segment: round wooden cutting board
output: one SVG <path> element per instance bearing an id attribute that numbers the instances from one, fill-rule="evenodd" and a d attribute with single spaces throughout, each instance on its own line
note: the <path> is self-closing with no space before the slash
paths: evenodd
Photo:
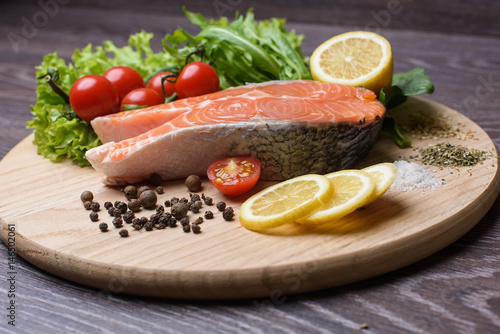
<path id="1" fill-rule="evenodd" d="M 105 187 L 101 182 L 101 177 L 90 167 L 81 168 L 69 162 L 53 163 L 37 154 L 31 135 L 17 145 L 0 163 L 0 181 L 3 190 L 0 199 L 0 212 L 3 242 L 15 247 L 17 254 L 38 267 L 62 278 L 113 293 L 126 293 L 147 296 L 194 299 L 227 299 L 264 297 L 276 302 L 286 294 L 316 290 L 357 281 L 385 273 L 415 262 L 445 247 L 466 233 L 486 214 L 498 195 L 500 187 L 497 152 L 490 138 L 480 127 L 456 111 L 422 98 L 412 98 L 390 114 L 403 125 L 414 115 L 423 113 L 438 114 L 448 118 L 448 123 L 457 125 L 475 138 L 413 139 L 413 148 L 401 150 L 383 134 L 370 154 L 358 167 L 404 159 L 410 161 L 422 147 L 444 141 L 489 152 L 491 156 L 481 164 L 471 167 L 456 169 L 429 168 L 444 185 L 436 190 L 401 191 L 392 188 L 372 204 L 330 225 L 309 228 L 294 224 L 258 233 L 244 229 L 237 220 L 239 206 L 251 193 L 233 199 L 222 196 L 205 179 L 202 192 L 216 201 L 223 200 L 235 209 L 235 219 L 226 222 L 214 206 L 204 206 L 199 214 L 189 213 L 192 221 L 209 209 L 215 213 L 215 219 L 203 221 L 201 234 L 184 233 L 181 227 L 149 231 L 136 231 L 129 225 L 123 226 L 131 232 L 128 238 L 120 237 L 105 209 L 100 209 L 98 222 L 91 222 L 79 198 L 83 190 L 90 190 L 102 207 L 105 201 L 125 200 L 123 193 L 116 189 Z M 165 193 L 159 196 L 159 204 L 173 197 L 190 197 L 182 181 L 163 183 Z M 109 223 L 110 231 L 103 233 L 98 228 L 100 221 Z M 154 211 L 143 210 L 136 215 L 149 217 Z M 271 183 L 259 182 L 253 193 Z"/>

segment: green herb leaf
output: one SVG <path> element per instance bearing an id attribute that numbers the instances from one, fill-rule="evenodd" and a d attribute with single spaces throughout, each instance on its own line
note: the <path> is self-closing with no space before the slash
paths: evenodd
<path id="1" fill-rule="evenodd" d="M 393 74 L 392 87 L 382 89 L 379 95 L 379 100 L 389 109 L 393 108 L 405 102 L 408 96 L 423 94 L 432 94 L 434 91 L 434 86 L 427 75 L 425 75 L 425 70 L 422 68 L 416 68 L 408 72 Z"/>
<path id="2" fill-rule="evenodd" d="M 386 114 L 382 127 L 382 131 L 388 133 L 392 140 L 401 148 L 406 148 L 411 147 L 412 143 L 410 139 L 410 138 L 403 136 L 400 132 L 398 128 L 397 124 L 393 118 L 387 115 Z"/>

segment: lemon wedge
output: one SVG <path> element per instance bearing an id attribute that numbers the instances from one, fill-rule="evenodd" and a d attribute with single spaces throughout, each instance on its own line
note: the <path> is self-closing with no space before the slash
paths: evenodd
<path id="1" fill-rule="evenodd" d="M 385 38 L 375 33 L 362 31 L 354 31 L 335 36 L 326 41 L 316 48 L 310 58 L 310 63 L 311 73 L 314 80 L 331 83 L 336 83 L 363 87 L 372 91 L 378 95 L 382 87 L 391 87 L 393 72 L 393 61 L 391 45 Z"/>
<path id="2" fill-rule="evenodd" d="M 244 227 L 251 230 L 261 230 L 280 226 L 287 223 L 293 222 L 303 217 L 308 215 L 316 209 L 327 203 L 334 193 L 334 188 L 332 183 L 327 177 L 314 174 L 309 174 L 287 180 L 269 187 L 254 195 L 247 200 L 241 205 L 239 215 L 239 220 Z"/>
<path id="3" fill-rule="evenodd" d="M 327 223 L 344 216 L 363 206 L 372 199 L 372 194 L 375 188 L 375 182 L 372 176 L 368 173 L 361 170 L 344 170 L 325 175 L 332 183 L 334 187 L 334 194 L 327 203 L 308 216 L 297 220 L 298 223 L 305 225 L 313 225 Z"/>
<path id="4" fill-rule="evenodd" d="M 395 178 L 397 173 L 397 169 L 394 163 L 381 163 L 371 166 L 367 167 L 362 170 L 370 174 L 375 182 L 375 188 L 373 192 L 370 200 L 365 205 L 370 203 L 384 194 L 387 190 L 392 184 Z"/>

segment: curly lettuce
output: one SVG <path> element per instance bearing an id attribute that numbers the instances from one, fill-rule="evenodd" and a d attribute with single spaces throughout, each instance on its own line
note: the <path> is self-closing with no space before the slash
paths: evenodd
<path id="1" fill-rule="evenodd" d="M 55 53 L 50 54 L 44 57 L 42 63 L 36 67 L 36 77 L 40 78 L 47 74 L 50 68 L 57 68 L 59 75 L 57 83 L 65 92 L 69 92 L 72 85 L 77 79 L 85 75 L 94 74 L 102 75 L 109 68 L 120 65 L 134 68 L 145 78 L 159 68 L 169 65 L 177 65 L 182 64 L 178 59 L 165 52 L 154 52 L 149 44 L 154 35 L 143 31 L 130 36 L 128 45 L 119 48 L 112 41 L 105 41 L 102 46 L 95 47 L 90 44 L 82 49 L 76 49 L 71 58 L 71 62 L 67 63 Z M 101 142 L 93 130 L 90 124 L 79 119 L 61 97 L 54 92 L 46 82 L 41 79 L 36 91 L 37 102 L 31 108 L 33 119 L 27 122 L 27 127 L 34 130 L 34 143 L 37 147 L 38 153 L 54 162 L 60 162 L 67 158 L 81 166 L 89 165 L 84 153 L 89 149 L 101 145 Z"/>

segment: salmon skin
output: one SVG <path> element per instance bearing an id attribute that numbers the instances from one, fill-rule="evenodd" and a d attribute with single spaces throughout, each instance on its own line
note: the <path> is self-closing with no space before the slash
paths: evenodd
<path id="1" fill-rule="evenodd" d="M 301 80 L 272 82 L 237 87 L 191 99 L 180 100 L 170 104 L 123 113 L 119 117 L 140 120 L 158 115 L 160 119 L 140 129 L 147 131 L 137 135 L 132 121 L 120 122 L 123 128 L 117 129 L 110 119 L 115 119 L 115 124 L 120 124 L 115 115 L 100 117 L 96 124 L 109 124 L 105 144 L 87 151 L 86 157 L 96 170 L 105 176 L 104 182 L 111 185 L 127 184 L 149 179 L 154 172 L 160 174 L 163 180 L 181 179 L 191 174 L 204 175 L 210 163 L 222 158 L 240 155 L 251 155 L 260 160 L 262 166 L 261 179 L 278 181 L 309 173 L 323 174 L 352 167 L 368 154 L 378 137 L 386 109 L 376 98 L 374 93 L 363 88 Z M 175 108 L 177 115 L 170 115 Z"/>

